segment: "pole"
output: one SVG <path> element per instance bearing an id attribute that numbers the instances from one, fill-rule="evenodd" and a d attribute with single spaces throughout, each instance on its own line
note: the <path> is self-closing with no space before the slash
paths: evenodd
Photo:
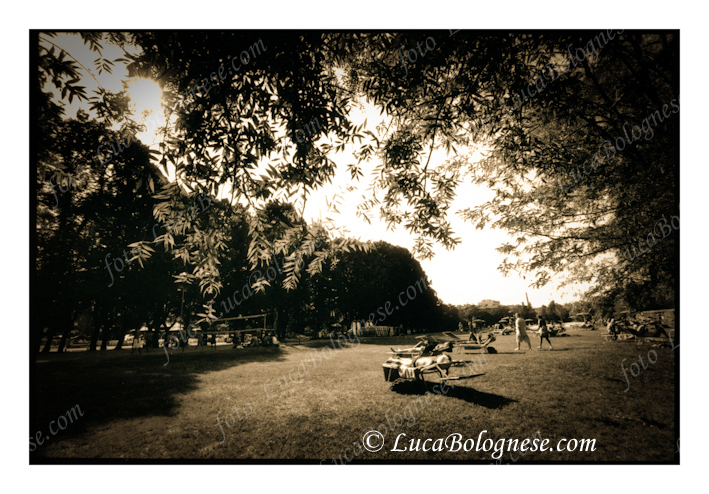
<path id="1" fill-rule="evenodd" d="M 184 326 L 184 322 L 185 322 L 183 313 L 184 301 L 184 287 L 185 286 L 181 287 L 182 296 L 181 307 L 181 329 L 184 333 L 185 329 Z"/>

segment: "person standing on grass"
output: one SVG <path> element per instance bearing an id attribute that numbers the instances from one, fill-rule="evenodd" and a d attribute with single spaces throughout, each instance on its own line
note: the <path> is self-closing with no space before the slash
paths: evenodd
<path id="1" fill-rule="evenodd" d="M 607 324 L 607 328 L 608 334 L 613 335 L 611 336 L 615 339 L 616 330 L 615 327 L 615 319 L 611 318 Z"/>
<path id="2" fill-rule="evenodd" d="M 516 340 L 517 346 L 514 351 L 519 351 L 521 342 L 525 341 L 528 345 L 530 350 L 532 349 L 530 340 L 526 332 L 526 325 L 525 320 L 521 318 L 519 314 L 515 314 L 516 319 L 515 323 L 516 327 Z"/>
<path id="3" fill-rule="evenodd" d="M 142 346 L 142 342 L 140 333 L 137 333 L 134 337 L 132 346 L 131 355 L 137 349 L 140 355 L 142 352 L 141 353 Z"/>
<path id="4" fill-rule="evenodd" d="M 553 347 L 549 338 L 549 333 L 546 321 L 543 317 L 540 317 L 538 321 L 539 330 L 540 338 L 540 343 L 538 348 L 541 349 L 542 347 L 543 341 L 545 337 L 549 344 L 551 350 L 553 350 Z"/>

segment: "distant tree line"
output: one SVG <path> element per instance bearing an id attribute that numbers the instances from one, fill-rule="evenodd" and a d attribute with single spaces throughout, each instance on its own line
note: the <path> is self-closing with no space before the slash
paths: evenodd
<path id="1" fill-rule="evenodd" d="M 458 321 L 463 323 L 466 329 L 473 319 L 478 319 L 485 322 L 477 323 L 478 328 L 498 324 L 504 317 L 514 317 L 514 314 L 518 314 L 525 319 L 531 319 L 536 322 L 539 317 L 543 317 L 550 322 L 564 322 L 572 320 L 573 316 L 581 311 L 576 310 L 578 303 L 559 304 L 552 300 L 548 305 L 543 305 L 535 309 L 525 304 L 513 305 L 488 308 L 482 308 L 472 304 L 467 304 L 453 307 Z"/>
<path id="2" fill-rule="evenodd" d="M 204 330 L 209 326 L 202 317 L 205 288 L 196 274 L 209 259 L 206 252 L 220 250 L 220 294 L 215 303 L 218 311 L 230 310 L 230 316 L 266 313 L 269 328 L 275 325 L 281 337 L 287 332 L 302 333 L 307 326 L 316 331 L 365 319 L 389 300 L 395 305 L 399 294 L 423 278 L 426 287 L 412 302 L 388 315 L 380 324 L 418 330 L 439 328 L 447 315 L 423 270 L 407 249 L 377 241 L 369 250 L 342 251 L 322 261 L 321 270 L 304 271 L 298 287 L 286 287 L 287 257 L 274 255 L 253 269 L 248 259 L 251 217 L 243 207 L 212 198 L 197 204 L 185 193 L 171 204 L 176 220 L 155 213 L 153 195 L 171 186 L 155 165 L 150 151 L 138 141 L 105 164 L 93 155 L 97 142 L 115 142 L 119 135 L 79 111 L 76 119 L 64 120 L 49 99 L 45 97 L 41 130 L 53 139 L 38 151 L 44 166 L 38 167 L 36 187 L 35 273 L 33 279 L 31 324 L 33 348 L 48 352 L 53 345 L 63 351 L 71 338 L 87 338 L 89 350 L 106 349 L 110 340 L 117 340 L 120 349 L 127 333 L 146 324 L 153 334 L 150 339 L 156 346 L 160 333 L 181 318 L 186 326 L 197 322 Z M 263 209 L 264 236 L 270 240 L 279 239 L 285 229 L 307 225 L 290 204 L 273 200 Z M 51 189 L 59 182 L 39 173 L 44 169 L 65 178 L 81 169 L 82 180 L 66 180 L 62 194 Z M 185 255 L 168 248 L 188 236 L 201 247 Z M 216 238 L 202 234 L 208 224 L 221 223 L 224 234 Z M 318 244 L 326 247 L 333 242 L 322 229 Z M 307 262 L 315 255 L 302 253 Z M 136 255 L 148 251 L 149 259 Z"/>

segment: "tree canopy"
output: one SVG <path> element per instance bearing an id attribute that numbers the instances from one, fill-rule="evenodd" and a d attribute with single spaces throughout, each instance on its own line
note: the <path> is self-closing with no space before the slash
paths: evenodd
<path id="1" fill-rule="evenodd" d="M 377 165 L 359 212 L 367 218 L 376 213 L 391 226 L 401 225 L 417 237 L 414 254 L 420 258 L 432 257 L 435 243 L 453 249 L 459 242 L 449 223 L 450 214 L 458 214 L 478 228 L 501 228 L 514 236 L 498 250 L 507 255 L 500 272 L 530 274 L 536 287 L 558 278 L 563 283 L 590 282 L 592 297 L 623 298 L 632 304 L 672 305 L 678 276 L 679 204 L 679 32 L 646 33 L 608 30 L 541 33 L 509 33 L 454 31 L 383 33 L 166 31 L 119 34 L 81 33 L 82 38 L 100 55 L 102 42 L 139 46 L 140 54 L 125 54 L 130 76 L 154 78 L 162 86 L 168 115 L 159 152 L 144 152 L 144 163 L 134 178 L 135 190 L 151 192 L 155 221 L 176 226 L 155 240 L 136 233 L 128 242 L 141 265 L 149 259 L 157 242 L 187 267 L 176 281 L 196 284 L 207 301 L 216 301 L 223 286 L 222 264 L 229 247 L 228 217 L 241 214 L 249 228 L 246 260 L 252 268 L 269 265 L 274 255 L 285 256 L 283 289 L 294 289 L 302 278 L 331 268 L 348 252 L 371 246 L 331 231 L 326 223 L 307 224 L 296 219 L 311 193 L 332 182 L 336 169 L 335 154 L 351 146 L 358 161 L 347 166 L 353 180 L 363 179 L 362 164 L 372 159 Z M 68 172 L 63 161 L 50 155 L 62 109 L 43 90 L 52 83 L 63 96 L 90 100 L 97 124 L 133 132 L 139 128 L 128 108 L 126 94 L 101 91 L 90 99 L 79 85 L 78 68 L 63 51 L 39 42 L 39 80 L 35 94 L 42 133 L 38 154 L 38 198 L 48 200 L 42 185 L 49 175 Z M 458 211 L 450 211 L 460 182 L 485 184 L 496 193 L 493 200 Z M 386 126 L 353 125 L 350 112 L 364 101 L 375 104 L 386 116 Z M 183 215 L 198 197 L 222 198 L 223 207 L 212 209 L 193 221 Z M 482 163 L 469 158 L 476 147 L 488 152 Z M 109 71 L 113 62 L 99 57 L 95 65 Z M 262 291 L 271 283 L 263 277 L 253 284 Z M 175 181 L 159 179 L 174 172 Z"/>
<path id="2" fill-rule="evenodd" d="M 492 227 L 507 230 L 515 238 L 498 249 L 508 257 L 500 268 L 504 275 L 513 271 L 534 276 L 533 286 L 541 287 L 560 274 L 562 284 L 591 283 L 591 294 L 626 298 L 637 304 L 672 304 L 678 275 L 678 233 L 668 226 L 673 217 L 679 227 L 679 105 L 678 34 L 609 31 L 494 35 L 460 32 L 436 38 L 436 47 L 407 68 L 406 78 L 401 80 L 401 71 L 392 70 L 394 53 L 387 57 L 362 56 L 353 77 L 369 97 L 392 112 L 392 130 L 382 138 L 382 177 L 378 183 L 384 191 L 383 217 L 449 245 L 455 242 L 445 223 L 449 198 L 461 179 L 488 185 L 497 194 L 490 202 L 458 212 L 478 228 Z M 470 163 L 467 154 L 455 152 L 475 141 L 488 147 L 488 156 L 482 163 Z M 429 163 L 435 148 L 450 149 L 452 157 L 444 163 Z M 408 216 L 399 212 L 402 193 L 415 208 Z M 395 45 L 412 46 L 417 34 L 391 42 Z"/>

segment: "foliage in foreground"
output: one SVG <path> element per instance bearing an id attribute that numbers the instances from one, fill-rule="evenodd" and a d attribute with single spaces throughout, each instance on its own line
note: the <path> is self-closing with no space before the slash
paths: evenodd
<path id="1" fill-rule="evenodd" d="M 144 50 L 137 55 L 126 54 L 130 75 L 157 79 L 164 91 L 168 111 L 159 154 L 136 145 L 118 153 L 106 167 L 91 155 L 96 144 L 117 142 L 140 129 L 129 109 L 126 91 L 115 94 L 102 90 L 90 98 L 81 86 L 79 68 L 69 55 L 52 45 L 50 32 L 38 34 L 39 74 L 32 98 L 39 111 L 37 166 L 39 261 L 42 272 L 73 273 L 100 269 L 100 262 L 81 258 L 72 239 L 91 230 L 90 214 L 65 209 L 51 214 L 48 181 L 63 182 L 85 162 L 92 169 L 85 189 L 71 187 L 66 203 L 96 197 L 121 210 L 122 220 L 134 223 L 151 194 L 155 220 L 166 226 L 166 232 L 154 239 L 141 228 L 121 233 L 139 265 L 151 258 L 154 268 L 183 284 L 190 282 L 209 301 L 215 302 L 225 284 L 221 264 L 227 255 L 230 224 L 240 215 L 247 220 L 249 243 L 245 259 L 251 269 L 267 265 L 274 256 L 286 256 L 284 290 L 291 290 L 304 278 L 335 264 L 338 253 L 369 246 L 337 233 L 329 222 L 311 225 L 272 216 L 269 206 L 280 202 L 301 211 L 310 193 L 329 184 L 336 173 L 332 155 L 350 146 L 358 160 L 348 168 L 356 181 L 370 158 L 378 162 L 359 211 L 364 218 L 375 212 L 392 227 L 401 225 L 417 236 L 414 254 L 430 258 L 434 241 L 450 249 L 459 243 L 447 220 L 457 187 L 463 180 L 484 183 L 497 192 L 493 201 L 456 212 L 479 228 L 490 226 L 507 230 L 515 237 L 499 249 L 509 255 L 500 271 L 532 274 L 538 287 L 561 275 L 563 283 L 590 282 L 588 298 L 600 307 L 619 299 L 638 307 L 672 306 L 678 277 L 679 65 L 677 32 L 648 34 L 606 31 L 543 35 L 430 32 L 360 34 L 273 32 L 144 32 L 132 35 L 81 33 L 84 39 L 99 56 L 96 66 L 110 71 L 113 62 L 101 57 L 102 43 L 135 44 Z M 386 114 L 386 126 L 352 125 L 349 114 L 362 101 L 372 102 Z M 62 122 L 63 98 L 89 100 L 93 117 L 71 125 Z M 184 213 L 201 197 L 214 197 L 228 194 L 222 208 L 214 208 L 194 220 Z M 154 251 L 157 243 L 185 267 L 174 272 L 160 267 Z M 426 51 L 415 64 L 401 64 L 401 50 L 425 41 Z M 45 266 L 43 248 L 63 234 L 62 247 Z M 487 146 L 489 156 L 481 163 L 470 163 L 470 153 L 477 146 Z M 135 211 L 124 210 L 123 193 L 140 199 Z M 62 284 L 57 284 L 51 304 L 62 304 Z M 436 149 L 449 153 L 442 163 L 431 159 Z M 263 291 L 270 283 L 262 277 L 251 285 Z M 55 102 L 47 91 L 54 86 L 61 97 Z M 163 177 L 172 169 L 177 179 L 169 184 Z M 83 126 L 67 134 L 68 125 Z M 107 130 L 120 125 L 119 135 Z M 65 332 L 71 323 L 62 317 Z M 236 73 L 221 77 L 231 67 Z"/>

